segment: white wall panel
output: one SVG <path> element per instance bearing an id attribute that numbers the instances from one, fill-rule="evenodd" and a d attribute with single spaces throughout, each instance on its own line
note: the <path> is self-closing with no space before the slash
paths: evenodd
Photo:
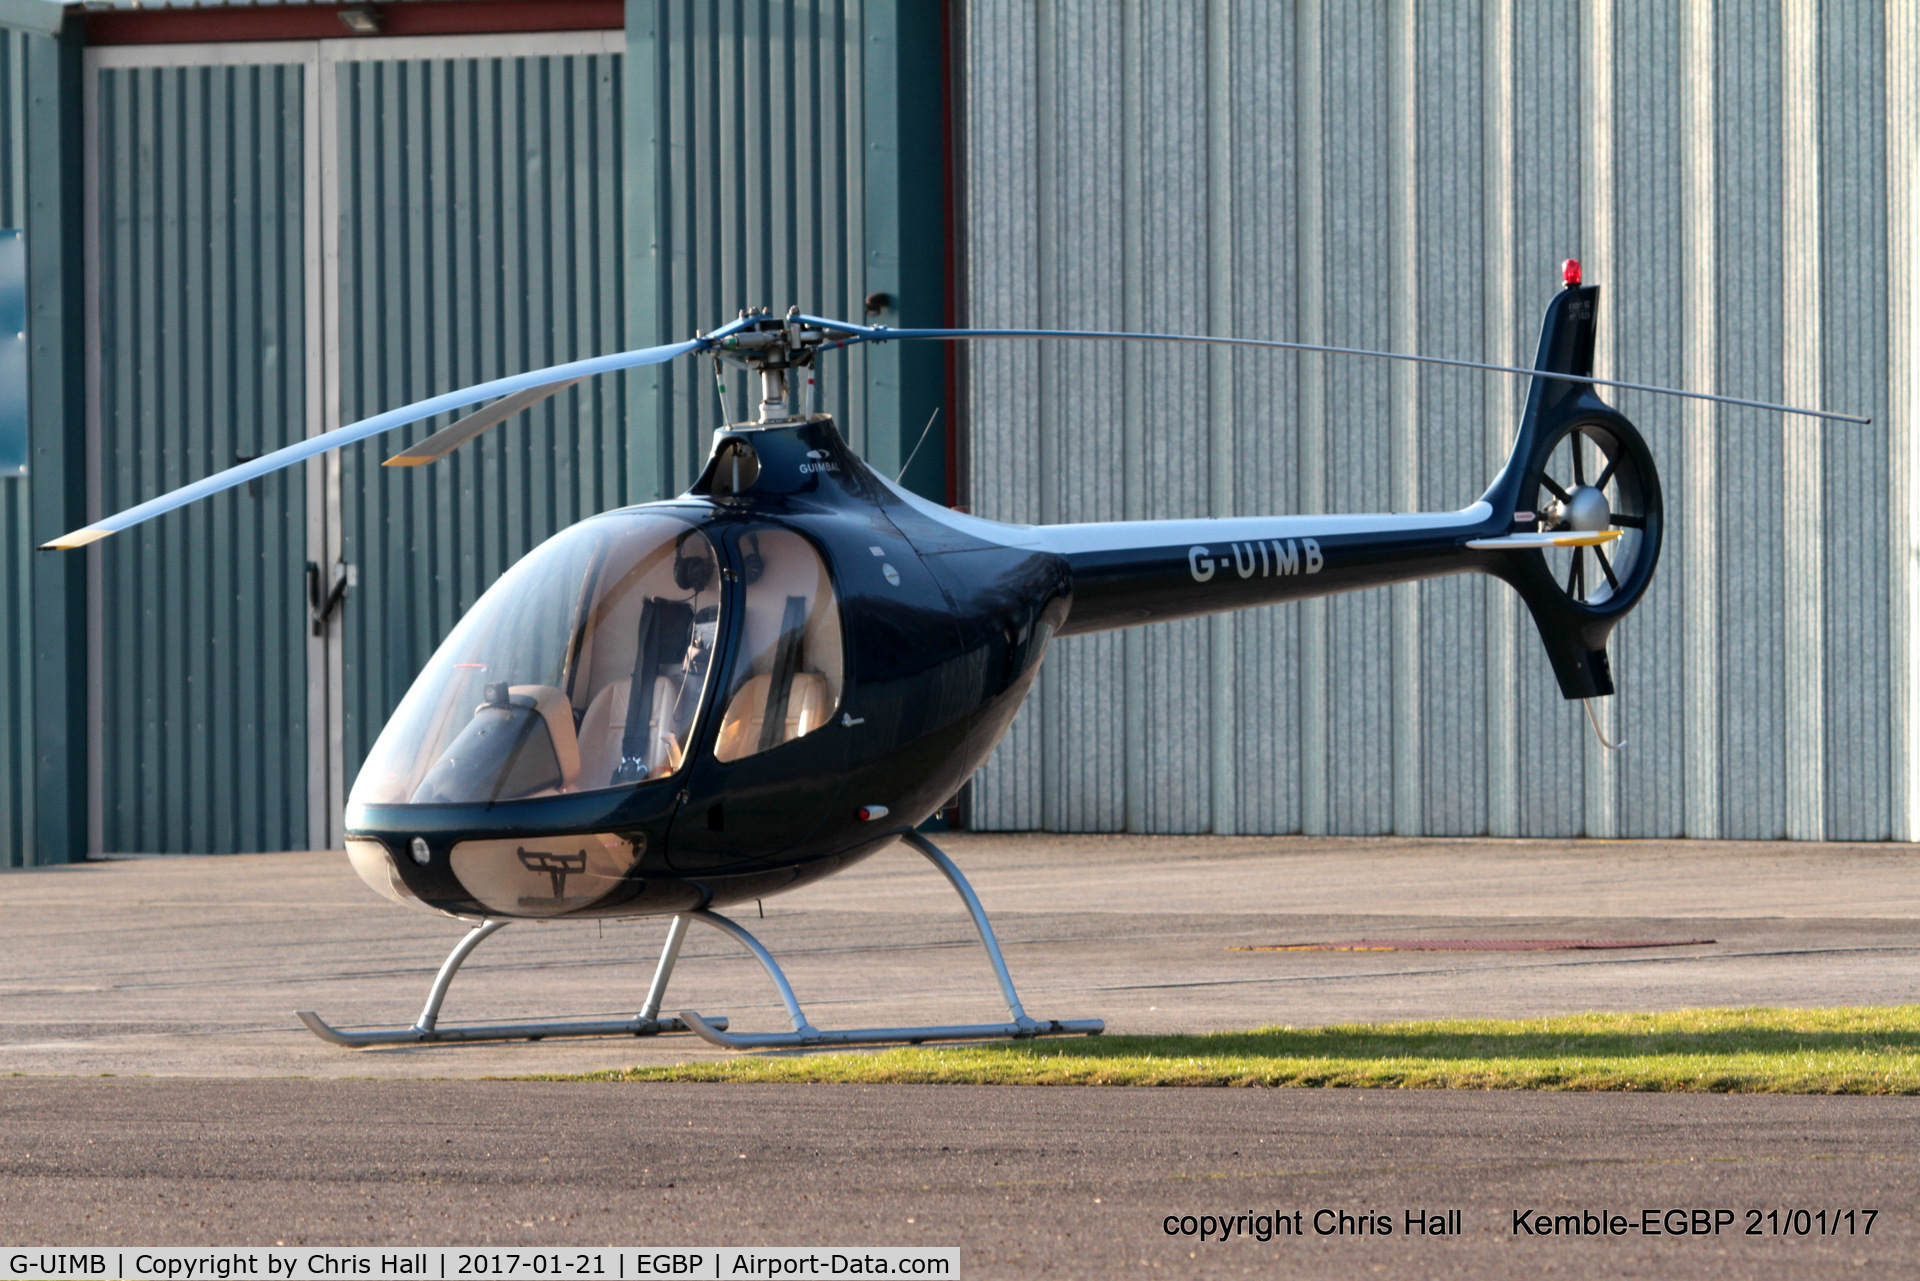
<path id="1" fill-rule="evenodd" d="M 963 8 L 968 322 L 1210 330 L 1526 364 L 1562 258 L 1579 257 L 1602 290 L 1601 374 L 1773 400 L 1800 393 L 1877 418 L 1872 428 L 1783 422 L 1780 415 L 1617 392 L 1659 459 L 1669 521 L 1660 575 L 1610 647 L 1620 692 L 1601 713 L 1624 752 L 1602 752 L 1578 706 L 1561 700 L 1528 615 L 1499 583 L 1468 577 L 1057 643 L 1015 729 L 974 783 L 972 823 L 989 829 L 1881 838 L 1920 830 L 1915 581 L 1914 292 L 1891 268 L 1914 242 L 1915 73 L 1916 20 L 1902 0 L 1758 3 L 1247 0 L 968 0 Z M 1279 354 L 981 343 L 969 360 L 967 493 L 981 515 L 1045 521 L 1458 506 L 1478 495 L 1504 456 L 1525 383 L 1492 375 Z"/>
<path id="2" fill-rule="evenodd" d="M 1585 261 L 1593 256 L 1583 237 L 1583 202 L 1588 196 L 1581 113 L 1581 15 L 1576 0 L 1552 0 L 1548 3 L 1517 4 L 1513 26 L 1515 235 L 1512 243 L 1517 354 L 1530 365 L 1546 297 L 1558 283 L 1558 263 L 1569 256 Z M 1578 706 L 1562 701 L 1527 611 L 1513 611 L 1517 633 L 1514 645 L 1518 832 L 1527 835 L 1576 835 L 1584 829 L 1586 778 L 1584 736 L 1591 733 Z M 1615 305 L 1613 289 L 1603 284 L 1602 311 Z M 1605 362 L 1609 353 L 1599 352 L 1596 363 Z"/>
<path id="3" fill-rule="evenodd" d="M 1143 64 L 1141 77 L 1142 251 L 1141 328 L 1163 332 L 1193 332 L 1206 329 L 1208 280 L 1205 9 L 1201 0 L 1154 0 L 1139 7 Z M 1192 832 L 1210 830 L 1210 806 L 1208 626 L 1206 620 L 1189 620 L 1143 631 L 1145 667 L 1119 686 L 1145 702 L 1146 831 Z M 1209 400 L 1208 353 L 1195 347 L 1154 344 L 1128 350 L 1121 358 L 1139 366 L 1144 375 L 1143 395 L 1131 409 L 1144 420 L 1145 518 L 1181 517 L 1209 506 L 1208 423 L 1216 410 Z"/>
<path id="4" fill-rule="evenodd" d="M 1322 15 L 1324 191 L 1325 341 L 1337 345 L 1383 349 L 1392 346 L 1388 165 L 1388 22 L 1383 6 L 1328 4 Z M 1327 813 L 1331 831 L 1378 834 L 1392 830 L 1392 738 L 1391 596 L 1386 592 L 1362 592 L 1333 597 L 1326 603 L 1328 732 Z M 1335 511 L 1377 510 L 1391 505 L 1390 378 L 1367 362 L 1340 360 L 1325 365 L 1326 510 Z"/>
<path id="5" fill-rule="evenodd" d="M 1771 838 L 1786 832 L 1785 614 L 1803 605 L 1802 586 L 1784 577 L 1782 426 L 1777 415 L 1724 407 L 1717 415 L 1715 503 L 1720 581 L 1719 606 L 1721 836 L 1734 839 Z M 1781 16 L 1774 6 L 1729 4 L 1717 13 L 1718 147 L 1716 180 L 1718 215 L 1717 294 L 1723 320 L 1718 346 L 1720 391 L 1776 401 L 1784 392 L 1781 357 L 1784 322 Z"/>
<path id="6" fill-rule="evenodd" d="M 1041 169 L 1040 314 L 1048 326 L 1077 324 L 1088 315 L 1112 315 L 1118 298 L 1123 245 L 1112 224 L 1121 202 L 1122 106 L 1119 93 L 1122 23 L 1118 6 L 1084 0 L 1046 12 L 1038 42 L 1042 60 L 1041 138 L 1047 154 Z M 1125 827 L 1124 718 L 1128 687 L 1119 637 L 1105 636 L 1055 649 L 1035 696 L 1043 709 L 1044 756 L 1063 772 L 1042 793 L 1043 826 L 1054 830 L 1113 831 Z M 1041 519 L 1051 521 L 1098 519 L 1125 484 L 1128 462 L 1121 447 L 1123 402 L 1110 371 L 1109 354 L 1083 344 L 1006 344 L 1025 348 L 1038 363 L 1042 392 L 1030 427 L 1040 459 Z M 1083 246 L 1074 253 L 1060 253 L 1061 246 Z"/>
<path id="7" fill-rule="evenodd" d="M 967 293 L 973 323 L 990 326 L 1033 324 L 1040 307 L 1038 118 L 1042 104 L 1033 6 L 1020 0 L 990 0 L 969 6 L 963 79 L 968 89 L 965 129 L 969 167 L 963 186 L 968 202 L 963 215 L 978 257 L 969 254 Z M 990 519 L 1029 523 L 1041 519 L 1041 437 L 1038 427 L 1040 352 L 1030 343 L 982 343 L 969 353 L 970 460 L 974 475 L 993 480 L 968 485 L 975 512 Z M 1040 827 L 1041 718 L 1030 710 L 1018 718 L 994 756 L 972 781 L 972 807 L 988 827 L 1022 829 Z M 1042 679 L 1051 680 L 1064 665 L 1056 648 Z M 1054 729 L 1073 718 L 1065 709 L 1047 720 Z M 1029 710 L 1046 702 L 1044 687 L 1029 698 Z"/>
<path id="8" fill-rule="evenodd" d="M 1689 386 L 1683 360 L 1688 313 L 1683 292 L 1684 230 L 1676 231 L 1674 212 L 1688 208 L 1684 190 L 1685 102 L 1681 67 L 1683 10 L 1662 0 L 1632 0 L 1616 9 L 1612 84 L 1616 101 L 1633 109 L 1615 111 L 1612 142 L 1616 172 L 1634 179 L 1615 182 L 1611 266 L 1600 279 L 1611 286 L 1603 297 L 1614 320 L 1607 336 L 1611 368 L 1658 385 Z M 1632 746 L 1613 755 L 1614 836 L 1675 837 L 1684 829 L 1686 667 L 1684 630 L 1695 544 L 1715 536 L 1710 503 L 1698 525 L 1689 498 L 1696 486 L 1695 461 L 1684 448 L 1689 404 L 1625 391 L 1614 402 L 1640 426 L 1660 466 L 1668 522 L 1659 591 L 1651 592 L 1615 633 L 1612 649 L 1616 665 L 1635 674 L 1631 683 L 1621 682 L 1610 729 Z"/>
<path id="9" fill-rule="evenodd" d="M 1480 227 L 1485 140 L 1479 127 L 1481 18 L 1476 5 L 1423 6 L 1418 13 L 1415 140 L 1420 158 L 1412 277 L 1419 289 L 1418 328 L 1407 348 L 1451 358 L 1481 359 L 1485 247 Z M 1423 830 L 1437 834 L 1472 834 L 1487 831 L 1486 640 L 1487 582 L 1476 576 L 1453 576 L 1419 585 L 1421 632 L 1414 659 L 1420 666 L 1419 753 L 1412 765 L 1418 771 Z M 1489 385 L 1478 373 L 1418 368 L 1418 507 L 1457 507 L 1482 491 L 1489 477 L 1481 445 Z"/>
<path id="10" fill-rule="evenodd" d="M 1881 497 L 1888 494 L 1887 456 L 1888 370 L 1884 357 L 1863 362 L 1855 354 L 1889 352 L 1886 237 L 1885 10 L 1878 4 L 1847 0 L 1822 6 L 1817 34 L 1821 98 L 1815 143 L 1822 160 L 1820 224 L 1823 387 L 1827 398 L 1875 417 L 1874 426 L 1827 429 L 1822 436 L 1824 499 L 1820 553 L 1827 601 L 1823 619 L 1825 733 L 1823 786 L 1825 819 L 1822 835 L 1833 840 L 1885 840 L 1893 831 L 1891 760 L 1894 652 L 1886 586 L 1893 569 L 1882 533 L 1889 517 Z"/>
<path id="11" fill-rule="evenodd" d="M 1236 333 L 1296 333 L 1297 270 L 1296 89 L 1285 77 L 1242 73 L 1233 79 L 1233 314 Z M 1291 831 L 1300 828 L 1300 610 L 1270 606 L 1234 616 L 1236 679 L 1229 683 L 1237 699 L 1234 733 L 1236 830 L 1247 832 Z M 1295 395 L 1300 361 L 1289 353 L 1241 354 L 1235 362 L 1232 422 L 1235 427 L 1236 511 L 1250 513 L 1299 510 L 1300 413 Z M 1242 69 L 1294 64 L 1295 16 L 1283 5 L 1235 5 L 1232 22 L 1234 66 Z"/>
<path id="12" fill-rule="evenodd" d="M 1892 612 L 1893 742 L 1891 769 L 1894 835 L 1907 841 L 1920 838 L 1920 726 L 1915 700 L 1920 696 L 1920 647 L 1915 641 L 1920 612 L 1920 547 L 1916 547 L 1920 487 L 1914 474 L 1920 458 L 1911 441 L 1920 386 L 1914 375 L 1920 337 L 1920 295 L 1908 270 L 1889 276 L 1888 471 L 1891 491 L 1887 538 L 1890 561 L 1889 598 Z M 1889 262 L 1908 263 L 1920 241 L 1920 206 L 1912 182 L 1920 130 L 1920 6 L 1902 5 L 1889 8 L 1884 59 L 1887 112 L 1887 161 L 1886 208 Z"/>

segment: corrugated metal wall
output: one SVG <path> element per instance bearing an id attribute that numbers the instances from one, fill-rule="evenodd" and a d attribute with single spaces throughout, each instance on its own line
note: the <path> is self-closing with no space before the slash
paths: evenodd
<path id="1" fill-rule="evenodd" d="M 657 142 L 638 163 L 635 215 L 652 226 L 655 255 L 636 270 L 635 342 L 672 341 L 715 327 L 751 305 L 862 319 L 867 276 L 863 255 L 868 207 L 862 139 L 867 91 L 863 45 L 868 4 L 855 0 L 798 4 L 780 0 L 658 0 L 649 23 L 628 33 L 647 54 L 634 66 L 635 105 Z M 660 443 L 661 457 L 640 459 L 642 497 L 679 493 L 698 474 L 721 416 L 710 367 L 683 361 L 634 374 L 641 437 Z M 869 448 L 868 381 L 872 354 L 858 348 L 823 357 L 815 409 L 835 414 L 856 450 Z M 728 389 L 734 418 L 753 418 L 760 392 L 737 376 Z"/>
<path id="2" fill-rule="evenodd" d="M 99 67 L 92 87 L 97 228 L 92 231 L 95 348 L 91 410 L 96 511 L 114 511 L 302 437 L 307 427 L 304 67 L 270 65 Z M 272 477 L 140 527 L 95 558 L 95 848 L 119 852 L 299 849 L 306 841 L 305 487 L 298 472 Z"/>
<path id="3" fill-rule="evenodd" d="M 20 867 L 29 861 L 32 826 L 32 731 L 30 567 L 31 552 L 27 478 L 0 476 L 0 867 Z M 0 227 L 24 228 L 26 219 L 25 186 L 27 129 L 26 52 L 28 41 L 43 38 L 0 27 Z"/>
<path id="4" fill-rule="evenodd" d="M 785 303 L 860 318 L 866 292 L 889 292 L 880 322 L 938 323 L 943 316 L 939 245 L 923 233 L 939 213 L 938 9 L 896 0 L 657 0 L 645 39 L 644 112 L 621 85 L 630 32 L 130 47 L 87 51 L 90 435 L 92 511 L 113 510 L 306 433 L 486 377 L 713 326 L 743 305 Z M 93 851 L 259 850 L 335 839 L 347 781 L 421 662 L 476 595 L 536 541 L 589 513 L 680 489 L 694 474 L 717 416 L 706 371 L 685 367 L 654 387 L 638 376 L 574 389 L 431 469 L 382 470 L 388 441 L 161 521 L 91 559 Z M 940 352 L 915 384 L 907 354 L 830 358 L 820 400 L 884 466 L 903 454 L 901 422 L 941 400 Z M 303 569 L 310 559 L 356 571 L 344 610 L 318 639 L 307 634 Z M 647 121 L 646 216 L 634 217 L 628 129 Z M 914 473 L 931 492 L 943 489 L 941 427 Z M 25 130 L 17 112 L 1 120 L 0 147 Z M 20 98 L 0 59 L 0 109 Z M 24 762 L 6 776 L 22 799 L 31 780 Z M 24 712 L 3 722 L 26 743 Z M 644 254 L 627 242 L 644 225 Z"/>
<path id="5" fill-rule="evenodd" d="M 980 828 L 1871 839 L 1914 837 L 1914 481 L 1912 293 L 1888 243 L 1913 244 L 1914 10 L 1896 0 L 1678 6 L 1645 2 L 1272 4 L 1252 0 L 968 0 L 964 7 L 967 322 L 1205 330 L 1526 364 L 1562 257 L 1579 257 L 1602 292 L 1601 375 L 1841 407 L 1876 417 L 1866 428 L 1619 393 L 1659 458 L 1671 525 L 1659 578 L 1612 644 L 1620 696 L 1600 706 L 1604 725 L 1631 745 L 1615 757 L 1598 749 L 1578 706 L 1561 701 L 1530 622 L 1502 586 L 1467 577 L 1058 644 L 1020 721 L 974 784 L 972 820 Z M 980 515 L 1042 521 L 1459 507 L 1478 495 L 1507 452 L 1523 384 L 1496 376 L 1290 355 L 980 344 L 969 362 L 969 496 Z"/>
<path id="6" fill-rule="evenodd" d="M 602 53 L 390 58 L 337 65 L 336 202 L 328 233 L 338 237 L 337 420 L 342 422 L 513 372 L 623 349 L 626 310 L 622 206 L 622 55 L 596 33 Z M 342 451 L 342 555 L 359 573 L 344 609 L 344 775 L 351 780 L 381 727 L 431 652 L 478 595 L 531 547 L 570 523 L 630 501 L 626 385 L 604 377 L 567 390 L 428 468 L 382 469 L 380 462 L 403 446 L 399 435 Z M 419 439 L 452 421 L 444 417 L 420 424 L 406 439 Z"/>

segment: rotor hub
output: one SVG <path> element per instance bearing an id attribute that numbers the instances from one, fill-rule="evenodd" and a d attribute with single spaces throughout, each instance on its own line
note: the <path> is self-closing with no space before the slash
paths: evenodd
<path id="1" fill-rule="evenodd" d="M 843 345 L 851 333 L 801 321 L 796 305 L 782 318 L 773 318 L 764 307 L 742 312 L 739 319 L 747 326 L 725 335 L 710 349 L 722 403 L 723 417 L 730 423 L 740 421 L 727 404 L 726 386 L 719 373 L 722 362 L 758 376 L 761 391 L 757 423 L 765 424 L 807 417 L 811 412 L 812 377 L 807 375 L 798 390 L 793 386 L 789 370 L 810 370 L 819 352 Z M 795 390 L 802 393 L 796 406 Z"/>
<path id="2" fill-rule="evenodd" d="M 1612 523 L 1611 508 L 1603 492 L 1593 486 L 1579 485 L 1571 489 L 1565 501 L 1554 504 L 1550 511 L 1554 527 L 1568 529 L 1578 532 L 1593 532 L 1608 529 Z"/>

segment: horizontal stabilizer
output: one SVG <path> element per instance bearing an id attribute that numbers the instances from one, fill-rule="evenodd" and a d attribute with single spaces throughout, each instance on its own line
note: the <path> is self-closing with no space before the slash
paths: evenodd
<path id="1" fill-rule="evenodd" d="M 1593 531 L 1565 531 L 1513 534 L 1500 537 L 1470 540 L 1466 545 L 1470 549 L 1500 551 L 1536 548 L 1597 546 L 1605 544 L 1621 537 L 1625 531 L 1616 529 Z"/>

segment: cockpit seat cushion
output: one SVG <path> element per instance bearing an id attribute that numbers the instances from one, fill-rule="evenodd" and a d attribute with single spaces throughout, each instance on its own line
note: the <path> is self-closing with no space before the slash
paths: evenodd
<path id="1" fill-rule="evenodd" d="M 546 724 L 561 774 L 560 791 L 572 790 L 581 772 L 581 758 L 571 702 L 563 691 L 554 687 L 539 685 L 513 685 L 507 691 L 513 698 L 532 698 L 534 708 Z"/>
<path id="2" fill-rule="evenodd" d="M 614 776 L 622 763 L 630 703 L 631 679 L 625 677 L 605 685 L 594 697 L 583 716 L 579 730 L 580 771 L 578 790 L 590 790 L 613 785 Z M 647 746 L 646 778 L 653 778 L 678 768 L 684 750 L 671 731 L 671 714 L 682 689 L 680 679 L 663 674 L 655 679 Z"/>
<path id="3" fill-rule="evenodd" d="M 760 751 L 767 705 L 772 691 L 772 675 L 763 673 L 749 679 L 732 698 L 723 718 L 714 750 L 716 758 L 725 763 Z M 828 685 L 824 676 L 818 672 L 804 671 L 794 675 L 788 699 L 783 733 L 775 741 L 781 744 L 803 736 L 822 726 L 831 708 Z"/>

